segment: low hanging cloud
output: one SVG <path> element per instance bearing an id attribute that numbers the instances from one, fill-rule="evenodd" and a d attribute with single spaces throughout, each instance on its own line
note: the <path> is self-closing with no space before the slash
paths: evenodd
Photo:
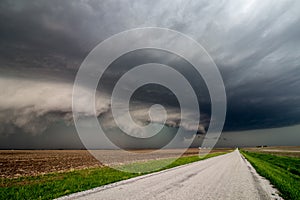
<path id="1" fill-rule="evenodd" d="M 185 131 L 189 131 L 200 134 L 204 134 L 206 132 L 205 129 L 208 125 L 207 121 L 199 122 L 198 117 L 197 119 L 192 111 L 185 111 L 186 115 L 182 115 L 180 109 L 176 108 L 168 107 L 163 108 L 167 111 L 166 116 L 160 112 L 154 111 L 154 114 L 148 111 L 151 105 L 145 104 L 133 107 L 130 111 L 130 114 L 133 119 L 133 123 L 134 123 L 140 126 L 145 126 L 149 124 L 149 123 L 153 123 L 158 125 L 164 125 L 168 127 L 172 127 L 177 128 L 182 127 Z M 106 113 L 101 122 L 101 125 L 108 129 L 112 129 L 117 127 L 115 120 L 119 120 L 119 128 L 129 135 L 137 137 L 149 137 L 157 133 L 155 130 L 148 131 L 144 131 L 131 124 L 132 122 L 125 117 L 121 115 L 114 118 L 111 112 Z"/>
<path id="2" fill-rule="evenodd" d="M 62 122 L 68 125 L 73 125 L 72 102 L 73 83 L 70 81 L 57 81 L 41 79 L 37 80 L 9 76 L 11 77 L 0 77 L 0 134 L 8 134 L 20 131 L 35 135 L 41 133 L 54 123 Z M 137 122 L 143 125 L 151 122 L 159 124 L 164 124 L 171 127 L 177 127 L 181 126 L 188 131 L 196 131 L 204 133 L 204 126 L 194 127 L 189 124 L 195 124 L 196 119 L 192 117 L 192 111 L 190 116 L 181 116 L 179 109 L 171 107 L 167 108 L 168 112 L 166 123 L 161 115 L 154 115 L 149 118 L 149 106 L 142 103 L 132 108 L 131 114 Z M 110 107 L 110 99 L 104 95 L 100 95 L 98 91 L 96 92 L 95 103 L 96 112 L 91 112 L 87 109 L 87 105 L 90 89 L 83 88 L 84 93 L 80 95 L 78 100 L 81 106 L 75 110 L 83 116 L 95 116 L 105 115 L 105 119 L 102 126 L 111 127 L 115 127 L 114 119 L 109 111 Z M 123 125 L 128 132 L 135 133 L 137 137 L 148 133 L 143 133 L 136 131 L 130 123 L 121 119 Z M 179 124 L 182 119 L 186 123 Z"/>
<path id="3" fill-rule="evenodd" d="M 58 82 L 43 80 L 44 81 L 15 77 L 0 77 L 0 121 L 1 127 L 0 132 L 5 134 L 16 131 L 15 129 L 20 129 L 26 132 L 34 134 L 41 133 L 48 128 L 51 123 L 57 122 L 62 120 L 66 123 L 73 123 L 72 110 L 72 94 L 73 86 L 72 82 Z M 99 93 L 96 97 L 96 115 L 106 111 L 109 107 L 109 101 L 103 97 L 99 97 Z M 88 113 L 85 107 L 81 107 L 79 111 L 88 115 L 92 115 L 95 113 Z M 84 94 L 80 100 L 84 106 L 86 100 Z"/>

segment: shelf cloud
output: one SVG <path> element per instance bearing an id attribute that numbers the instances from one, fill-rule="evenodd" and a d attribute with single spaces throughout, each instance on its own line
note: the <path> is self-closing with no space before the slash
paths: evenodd
<path id="1" fill-rule="evenodd" d="M 99 43 L 112 35 L 132 28 L 147 27 L 160 27 L 169 28 L 184 33 L 199 42 L 212 57 L 219 69 L 225 84 L 228 105 L 224 132 L 282 127 L 300 124 L 300 22 L 300 1 L 261 1 L 255 0 L 247 1 L 237 0 L 221 1 L 179 1 L 159 1 L 155 2 L 143 1 L 57 1 L 9 1 L 3 0 L 0 4 L 0 135 L 8 136 L 19 132 L 32 135 L 41 135 L 54 124 L 63 123 L 65 127 L 74 126 L 72 115 L 72 92 L 74 79 L 81 63 L 91 50 Z M 203 83 L 200 83 L 188 64 L 181 60 L 169 60 L 173 56 L 165 54 L 157 55 L 151 51 L 131 54 L 117 62 L 113 72 L 107 74 L 102 84 L 105 89 L 96 92 L 96 115 L 106 127 L 115 126 L 110 111 L 110 93 L 118 73 L 130 66 L 153 57 L 158 61 L 167 61 L 176 66 L 188 78 L 196 90 L 201 112 L 200 127 L 190 127 L 188 123 L 182 125 L 188 131 L 195 130 L 199 133 L 205 133 L 210 121 L 210 107 L 209 94 Z M 145 115 L 150 104 L 161 103 L 168 108 L 169 113 L 166 125 L 170 127 L 178 127 L 181 119 L 178 104 L 169 91 L 158 89 L 145 89 L 136 95 L 132 108 L 132 114 L 139 123 L 149 123 L 149 115 Z M 157 115 L 155 123 L 162 123 L 162 119 Z M 88 115 L 94 115 L 83 108 L 82 112 Z M 82 95 L 83 106 L 86 95 Z M 184 116 L 190 120 L 195 120 L 190 116 Z"/>

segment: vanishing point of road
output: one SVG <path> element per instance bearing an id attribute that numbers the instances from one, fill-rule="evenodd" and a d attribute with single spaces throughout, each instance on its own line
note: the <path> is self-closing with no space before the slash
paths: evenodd
<path id="1" fill-rule="evenodd" d="M 260 177 L 253 168 L 241 155 L 237 149 L 233 152 L 223 155 L 181 166 L 166 170 L 134 178 L 83 192 L 64 197 L 61 199 L 84 199 L 91 200 L 95 199 L 112 200 L 118 199 L 139 200 L 155 200 L 159 199 L 178 200 L 184 200 L 205 199 L 203 200 L 228 199 L 232 200 L 239 199 L 247 199 L 251 200 L 262 199 L 282 199 L 276 194 L 276 189 L 272 188 L 268 181 Z"/>

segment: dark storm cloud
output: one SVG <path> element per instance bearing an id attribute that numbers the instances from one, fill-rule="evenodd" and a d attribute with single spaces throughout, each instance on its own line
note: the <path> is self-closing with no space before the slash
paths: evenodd
<path id="1" fill-rule="evenodd" d="M 2 1 L 0 5 L 1 41 L 1 48 L 2 58 L 10 64 L 17 64 L 28 67 L 39 67 L 78 68 L 80 64 L 89 51 L 99 42 L 114 34 L 127 29 L 142 24 L 144 20 L 137 16 L 137 13 L 132 12 L 134 5 L 128 2 L 108 1 L 32 1 L 28 2 L 20 1 Z"/>
<path id="2" fill-rule="evenodd" d="M 228 100 L 228 109 L 225 130 L 242 130 L 283 126 L 300 123 L 300 25 L 300 2 L 296 1 L 195 1 L 155 1 L 143 1 L 0 1 L 0 61 L 1 69 L 0 84 L 1 116 L 1 132 L 15 132 L 11 125 L 29 132 L 37 132 L 45 130 L 50 123 L 62 120 L 70 121 L 72 83 L 78 68 L 85 57 L 97 44 L 113 34 L 132 28 L 150 26 L 156 26 L 174 29 L 190 36 L 202 44 L 215 61 L 224 79 Z M 210 106 L 205 97 L 198 96 L 202 106 L 203 116 L 209 116 Z M 193 83 L 197 86 L 197 81 L 187 65 L 181 65 L 182 70 Z M 152 95 L 151 90 L 145 90 L 137 99 L 143 102 Z M 106 100 L 100 100 L 99 109 L 105 112 L 108 105 Z M 108 77 L 105 83 L 107 88 L 111 85 L 113 77 Z M 145 59 L 145 55 L 135 54 L 136 61 Z M 174 107 L 174 102 L 168 98 L 163 100 Z M 32 123 L 42 125 L 32 131 Z M 175 117 L 171 124 L 178 122 L 179 118 Z M 178 112 L 174 109 L 173 117 Z M 6 118 L 8 112 L 13 114 Z M 47 124 L 40 123 L 45 119 Z M 132 64 L 128 60 L 125 64 Z M 167 58 L 156 58 L 162 60 Z"/>

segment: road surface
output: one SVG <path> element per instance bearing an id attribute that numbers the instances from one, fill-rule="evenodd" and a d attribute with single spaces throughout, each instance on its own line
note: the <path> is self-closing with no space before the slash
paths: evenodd
<path id="1" fill-rule="evenodd" d="M 233 151 L 233 152 L 201 161 L 163 171 L 127 180 L 101 187 L 91 190 L 74 194 L 60 199 L 89 199 L 87 200 L 98 199 L 113 200 L 117 199 L 140 200 L 155 200 L 160 199 L 181 200 L 205 199 L 203 200 L 218 199 L 228 199 L 232 200 L 241 199 L 282 199 L 276 193 L 276 189 L 272 188 L 268 181 L 260 177 L 253 168 L 240 154 L 238 150 Z"/>

